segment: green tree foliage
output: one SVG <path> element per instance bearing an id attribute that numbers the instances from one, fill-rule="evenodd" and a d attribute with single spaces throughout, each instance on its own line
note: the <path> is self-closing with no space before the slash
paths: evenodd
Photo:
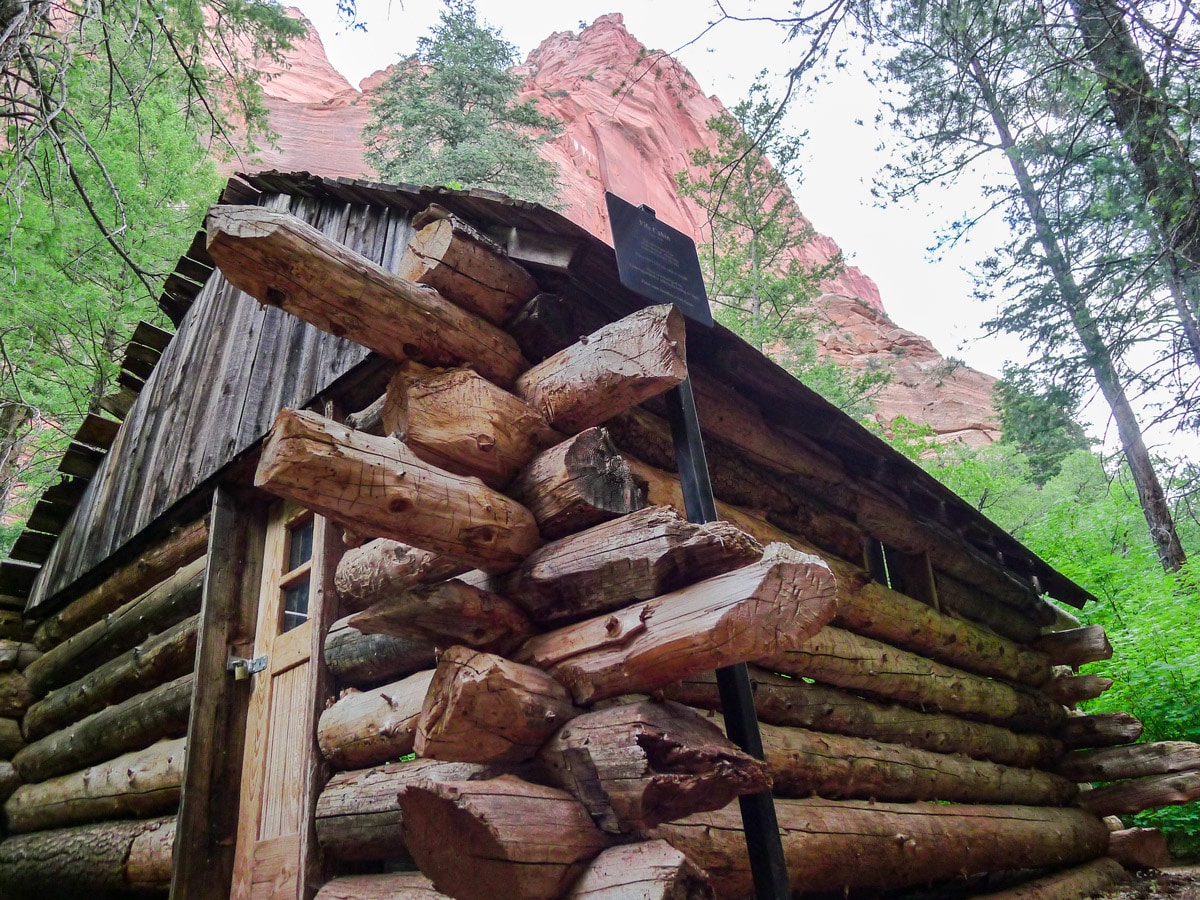
<path id="1" fill-rule="evenodd" d="M 680 193 L 695 200 L 708 215 L 708 239 L 699 250 L 710 300 L 716 305 L 716 318 L 842 408 L 861 418 L 869 413 L 873 395 L 888 379 L 883 370 L 854 375 L 817 355 L 818 314 L 812 305 L 822 282 L 837 276 L 843 265 L 840 256 L 820 265 L 804 262 L 799 255 L 816 234 L 795 203 L 788 181 L 800 179 L 802 137 L 786 133 L 780 125 L 783 108 L 772 99 L 760 76 L 747 97 L 726 114 L 711 118 L 706 124 L 717 137 L 716 148 L 695 148 L 691 154 L 692 168 L 676 174 Z"/>
<path id="2" fill-rule="evenodd" d="M 524 79 L 508 71 L 518 61 L 515 47 L 494 28 L 478 20 L 472 0 L 448 0 L 431 35 L 419 39 L 416 54 L 399 65 L 381 87 L 363 136 L 368 145 L 367 159 L 386 180 L 424 184 L 457 184 L 501 191 L 523 199 L 552 201 L 558 188 L 555 166 L 540 157 L 537 146 L 556 131 L 557 122 L 539 111 L 535 99 L 517 100 Z"/>
<path id="3" fill-rule="evenodd" d="M 1026 369 L 1007 366 L 1003 378 L 994 386 L 993 397 L 999 414 L 1003 442 L 1014 444 L 1028 460 L 1033 481 L 1040 486 L 1060 471 L 1063 459 L 1074 451 L 1088 448 L 1091 442 L 1076 418 L 1077 401 L 1069 391 L 1055 385 L 1044 387 L 1038 386 L 1034 375 Z"/>

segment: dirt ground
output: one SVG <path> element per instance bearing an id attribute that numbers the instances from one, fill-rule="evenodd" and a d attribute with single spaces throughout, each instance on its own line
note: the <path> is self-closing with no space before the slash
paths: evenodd
<path id="1" fill-rule="evenodd" d="M 1129 882 L 1118 889 L 1102 894 L 1103 900 L 1200 900 L 1200 867 L 1195 865 L 1161 870 L 1151 870 L 1134 874 Z"/>

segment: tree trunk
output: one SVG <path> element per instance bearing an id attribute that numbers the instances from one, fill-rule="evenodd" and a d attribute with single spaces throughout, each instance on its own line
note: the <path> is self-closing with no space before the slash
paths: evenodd
<path id="1" fill-rule="evenodd" d="M 0 894 L 8 900 L 43 900 L 48 896 L 63 900 L 92 900 L 112 893 L 165 890 L 170 883 L 171 856 L 175 827 L 174 818 L 160 818 L 147 821 L 101 823 L 11 837 L 0 844 Z"/>
<path id="2" fill-rule="evenodd" d="M 1107 660 L 1113 656 L 1113 648 L 1102 625 L 1092 625 L 1079 628 L 1055 632 L 1042 636 L 1033 642 L 1035 649 L 1046 655 L 1052 664 L 1069 666 L 1076 669 L 1086 663 Z"/>
<path id="3" fill-rule="evenodd" d="M 503 489 L 534 456 L 564 439 L 548 425 L 543 417 L 526 403 L 468 369 L 432 370 L 404 363 L 389 383 L 382 417 L 387 433 L 402 440 L 417 456 L 438 467 L 457 474 L 478 477 L 494 489 Z"/>
<path id="4" fill-rule="evenodd" d="M 822 561 L 778 544 L 769 546 L 759 562 L 606 616 L 587 620 L 529 640 L 519 651 L 517 659 L 543 667 L 570 689 L 577 703 L 584 704 L 625 693 L 653 691 L 684 677 L 749 660 L 763 654 L 774 655 L 800 645 L 832 618 L 835 603 L 833 576 Z"/>
<path id="5" fill-rule="evenodd" d="M 607 847 L 609 840 L 595 827 L 581 803 L 562 790 L 536 786 L 507 775 L 489 781 L 442 783 L 424 782 L 410 786 L 401 799 L 404 838 L 414 858 L 438 888 L 461 900 L 494 900 L 499 897 L 545 900 L 561 897 L 590 860 Z"/>
<path id="6" fill-rule="evenodd" d="M 77 680 L 153 635 L 197 614 L 199 610 L 205 569 L 205 558 L 200 558 L 184 566 L 168 579 L 99 621 L 91 625 L 49 650 L 24 671 L 31 688 L 40 696 L 52 689 L 61 687 Z"/>
<path id="7" fill-rule="evenodd" d="M 1172 865 L 1172 858 L 1164 835 L 1158 828 L 1139 828 L 1111 831 L 1108 851 L 1108 855 L 1129 870 L 1162 869 Z"/>
<path id="8" fill-rule="evenodd" d="M 590 428 L 535 457 L 508 487 L 511 495 L 533 513 L 543 537 L 554 540 L 640 509 L 646 505 L 644 492 L 636 483 L 626 462 L 618 453 L 605 428 Z"/>
<path id="9" fill-rule="evenodd" d="M 202 519 L 175 531 L 171 536 L 139 556 L 137 560 L 118 570 L 103 582 L 43 621 L 35 631 L 34 644 L 44 651 L 93 624 L 163 581 L 179 568 L 188 564 L 206 552 L 208 539 L 207 521 Z"/>
<path id="10" fill-rule="evenodd" d="M 1030 881 L 1013 888 L 978 897 L 973 900 L 1079 900 L 1105 892 L 1115 884 L 1123 882 L 1126 877 L 1123 867 L 1116 860 L 1105 857 L 1075 867 Z"/>
<path id="11" fill-rule="evenodd" d="M 1143 724 L 1130 714 L 1121 712 L 1068 717 L 1058 730 L 1058 736 L 1068 749 L 1107 747 L 1131 743 L 1139 738 L 1143 730 Z"/>
<path id="12" fill-rule="evenodd" d="M 452 367 L 470 365 L 488 379 L 509 386 L 528 366 L 514 340 L 495 326 L 447 301 L 435 290 L 398 277 L 289 214 L 252 206 L 218 206 L 210 208 L 206 221 L 209 252 L 229 282 L 266 305 L 278 307 L 331 334 L 347 338 L 396 361 L 414 359 L 427 365 Z"/>
<path id="13" fill-rule="evenodd" d="M 1200 744 L 1179 741 L 1135 744 L 1103 749 L 1077 751 L 1064 755 L 1055 769 L 1060 774 L 1077 782 L 1090 781 L 1109 781 L 1200 770 Z"/>
<path id="14" fill-rule="evenodd" d="M 761 721 L 780 726 L 795 726 L 818 731 L 901 744 L 940 754 L 956 754 L 1022 768 L 1044 767 L 1062 754 L 1062 743 L 1044 735 L 1016 733 L 992 724 L 970 721 L 943 714 L 915 710 L 901 705 L 876 703 L 835 688 L 779 675 L 751 666 L 757 712 Z M 722 710 L 714 675 L 706 672 L 665 688 L 666 697 L 691 705 L 718 711 Z"/>
<path id="15" fill-rule="evenodd" d="M 4 807 L 9 829 L 13 832 L 42 830 L 81 822 L 134 817 L 142 818 L 173 811 L 178 804 L 184 764 L 185 737 L 154 744 L 145 749 L 126 754 L 86 769 L 38 783 L 23 785 L 9 798 Z"/>
<path id="16" fill-rule="evenodd" d="M 575 719 L 547 743 L 540 756 L 556 783 L 583 801 L 593 819 L 604 831 L 616 834 L 639 834 L 657 825 L 697 812 L 722 808 L 737 796 L 769 790 L 771 782 L 763 763 L 738 749 L 713 725 L 686 707 L 670 702 L 643 701 L 590 712 Z"/>
<path id="17" fill-rule="evenodd" d="M 603 423 L 617 414 L 625 411 L 680 384 L 687 375 L 684 317 L 673 305 L 663 305 L 645 308 L 602 328 L 530 369 L 516 382 L 515 393 L 544 416 L 555 429 L 573 434 Z"/>
<path id="18" fill-rule="evenodd" d="M 399 277 L 435 288 L 442 296 L 497 325 L 504 325 L 538 290 L 537 283 L 526 270 L 503 255 L 490 242 L 480 239 L 477 232 L 454 217 L 436 219 L 420 228 L 410 240 L 401 259 L 397 273 Z M 419 215 L 414 224 L 422 220 Z"/>
<path id="19" fill-rule="evenodd" d="M 714 894 L 705 873 L 665 841 L 655 840 L 613 847 L 604 851 L 592 861 L 566 895 L 567 900 L 678 900 L 713 900 Z"/>
<path id="20" fill-rule="evenodd" d="M 463 647 L 452 647 L 443 654 L 426 696 L 417 727 L 415 749 L 419 757 L 450 761 L 488 763 L 515 763 L 533 758 L 545 742 L 564 724 L 578 715 L 565 688 L 543 671 Z"/>
<path id="21" fill-rule="evenodd" d="M 510 652 L 533 633 L 533 628 L 520 608 L 504 596 L 475 587 L 457 579 L 412 588 L 350 617 L 349 625 L 365 634 L 388 634 L 404 637 L 416 637 L 441 647 L 463 644 L 473 648 L 500 653 Z"/>
<path id="22" fill-rule="evenodd" d="M 382 875 L 361 875 L 341 876 L 326 882 L 316 894 L 315 900 L 449 900 L 448 896 L 437 891 L 430 880 L 420 872 L 396 872 Z"/>
<path id="23" fill-rule="evenodd" d="M 161 738 L 176 738 L 186 735 L 194 677 L 190 674 L 94 714 L 62 730 L 29 744 L 16 755 L 13 762 L 26 783 L 38 782 L 112 758 L 122 753 L 148 746 Z"/>
<path id="24" fill-rule="evenodd" d="M 502 572 L 512 568 L 541 542 L 535 522 L 528 510 L 477 481 L 440 470 L 419 459 L 401 441 L 358 433 L 312 412 L 281 410 L 264 446 L 255 478 L 255 485 L 336 520 L 361 534 L 385 537 L 433 550 L 489 572 Z"/>
<path id="25" fill-rule="evenodd" d="M 199 616 L 193 616 L 156 635 L 118 657 L 106 663 L 74 683 L 50 692 L 44 699 L 32 705 L 24 716 L 23 725 L 28 740 L 37 740 L 84 717 L 191 672 L 194 666 L 198 622 Z"/>
<path id="26" fill-rule="evenodd" d="M 1200 771 L 1150 776 L 1112 783 L 1102 787 L 1083 791 L 1076 800 L 1077 805 L 1099 816 L 1134 814 L 1146 810 L 1175 805 L 1181 805 L 1200 799 Z"/>
<path id="27" fill-rule="evenodd" d="M 923 709 L 930 709 L 1005 726 L 1014 730 L 1053 733 L 1066 718 L 1063 707 L 1037 694 L 1021 690 L 998 681 L 978 677 L 842 629 L 826 627 L 799 648 L 758 658 L 759 665 L 785 674 L 812 678 L 824 683 L 878 697 L 896 700 Z"/>
<path id="28" fill-rule="evenodd" d="M 405 755 L 413 751 L 417 723 L 426 694 L 435 672 L 431 670 L 411 675 L 403 680 L 365 691 L 344 690 L 342 697 L 321 715 L 317 730 L 317 741 L 324 758 L 337 769 L 361 768 Z"/>
<path id="29" fill-rule="evenodd" d="M 401 592 L 418 585 L 438 582 L 461 574 L 470 567 L 449 557 L 383 538 L 379 538 L 344 553 L 336 568 L 335 587 L 344 608 L 357 611 L 391 598 Z"/>
<path id="30" fill-rule="evenodd" d="M 670 507 L 650 507 L 550 543 L 528 556 L 505 580 L 505 591 L 536 623 L 554 626 L 614 610 L 753 563 L 763 554 L 759 543 L 729 523 L 692 524 Z"/>
<path id="31" fill-rule="evenodd" d="M 378 634 L 364 634 L 349 625 L 348 617 L 333 623 L 325 639 L 323 657 L 330 672 L 341 684 L 359 687 L 373 687 L 383 682 L 434 667 L 436 660 L 435 646 L 424 639 Z"/>
<path id="32" fill-rule="evenodd" d="M 813 800 L 780 800 L 775 803 L 791 886 L 797 892 L 840 892 L 856 888 L 899 888 L 985 872 L 1079 864 L 1104 854 L 1109 834 L 1101 820 L 1081 810 L 1040 807 L 947 805 L 926 803 L 891 804 L 866 801 Z M 753 895 L 754 890 L 739 811 L 732 805 L 716 812 L 699 814 L 657 828 L 657 835 L 665 838 L 709 874 L 718 898 L 736 900 Z"/>

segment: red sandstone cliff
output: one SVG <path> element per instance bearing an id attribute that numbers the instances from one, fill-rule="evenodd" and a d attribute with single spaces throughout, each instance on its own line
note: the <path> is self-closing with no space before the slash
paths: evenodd
<path id="1" fill-rule="evenodd" d="M 625 29 L 620 14 L 604 15 L 578 34 L 563 31 L 547 37 L 519 70 L 527 79 L 524 95 L 537 97 L 543 110 L 563 121 L 563 133 L 544 146 L 544 155 L 558 165 L 563 185 L 560 201 L 565 215 L 607 240 L 609 232 L 602 191 L 610 189 L 631 201 L 650 205 L 662 219 L 700 238 L 706 217 L 693 202 L 676 194 L 674 174 L 688 166 L 690 148 L 715 143 L 704 123 L 725 108 L 718 98 L 705 96 L 690 73 L 669 55 L 647 49 Z M 831 326 L 822 341 L 825 352 L 844 364 L 860 368 L 879 364 L 895 372 L 878 402 L 877 418 L 886 423 L 899 414 L 932 426 L 943 438 L 980 446 L 997 438 L 990 376 L 946 361 L 927 340 L 897 326 L 889 320 L 875 283 L 857 268 L 848 265 L 822 298 Z M 262 150 L 254 161 L 240 160 L 241 167 L 269 167 L 357 177 L 376 175 L 364 161 L 360 132 L 369 114 L 370 93 L 382 82 L 384 72 L 369 77 L 356 90 L 329 64 L 319 38 L 313 31 L 289 55 L 290 67 L 263 66 L 275 74 L 265 87 L 272 125 L 279 136 L 276 146 Z M 840 251 L 833 239 L 820 235 L 797 255 L 822 262 Z"/>

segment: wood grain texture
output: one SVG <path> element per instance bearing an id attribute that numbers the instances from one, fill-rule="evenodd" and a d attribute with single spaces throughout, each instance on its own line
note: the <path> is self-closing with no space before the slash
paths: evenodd
<path id="1" fill-rule="evenodd" d="M 1110 832 L 1108 855 L 1129 870 L 1139 870 L 1151 868 L 1161 869 L 1172 865 L 1172 858 L 1164 835 L 1159 829 L 1137 827 Z"/>
<path id="2" fill-rule="evenodd" d="M 1082 791 L 1076 800 L 1076 804 L 1098 816 L 1129 815 L 1146 810 L 1189 803 L 1200 798 L 1200 771 L 1184 772 L 1149 776 L 1114 782 L 1101 787 Z"/>
<path id="3" fill-rule="evenodd" d="M 1075 751 L 1065 755 L 1059 760 L 1055 769 L 1058 773 L 1075 781 L 1107 781 L 1200 770 L 1200 744 L 1181 741 L 1166 741 L 1132 744 L 1108 748 Z"/>
<path id="4" fill-rule="evenodd" d="M 1111 659 L 1113 650 L 1102 625 L 1090 625 L 1079 628 L 1053 632 L 1038 638 L 1033 642 L 1033 646 L 1048 657 L 1053 664 L 1070 666 L 1076 668 L 1087 663 Z"/>
<path id="5" fill-rule="evenodd" d="M 399 681 L 366 691 L 349 690 L 320 716 L 317 731 L 317 741 L 322 754 L 329 763 L 339 769 L 360 768 L 400 757 L 412 752 L 419 718 L 428 688 L 434 676 L 434 670 L 417 673 Z"/>
<path id="6" fill-rule="evenodd" d="M 566 895 L 569 900 L 676 900 L 712 900 L 714 894 L 705 874 L 681 853 L 661 839 L 613 847 L 603 852 L 592 861 Z"/>
<path id="7" fill-rule="evenodd" d="M 434 889 L 431 879 L 418 872 L 398 872 L 378 875 L 353 875 L 337 877 L 325 883 L 316 894 L 315 900 L 441 900 L 450 898 Z"/>
<path id="8" fill-rule="evenodd" d="M 335 680 L 345 686 L 372 687 L 424 669 L 431 669 L 436 665 L 435 648 L 432 643 L 421 639 L 379 634 L 365 634 L 349 626 L 349 616 L 334 623 L 326 635 L 323 653 L 326 666 Z"/>
<path id="9" fill-rule="evenodd" d="M 1124 712 L 1069 716 L 1059 729 L 1057 735 L 1067 748 L 1072 749 L 1094 748 L 1115 746 L 1134 742 L 1141 736 L 1143 729 L 1142 723 L 1130 714 Z"/>
<path id="10" fill-rule="evenodd" d="M 433 583 L 461 574 L 468 566 L 449 557 L 384 538 L 377 538 L 345 552 L 338 564 L 335 575 L 335 587 L 344 610 L 362 610 L 417 585 Z"/>
<path id="11" fill-rule="evenodd" d="M 1010 889 L 978 896 L 972 900 L 1079 900 L 1099 894 L 1124 881 L 1126 877 L 1122 864 L 1113 859 L 1106 857 L 1029 881 Z"/>

